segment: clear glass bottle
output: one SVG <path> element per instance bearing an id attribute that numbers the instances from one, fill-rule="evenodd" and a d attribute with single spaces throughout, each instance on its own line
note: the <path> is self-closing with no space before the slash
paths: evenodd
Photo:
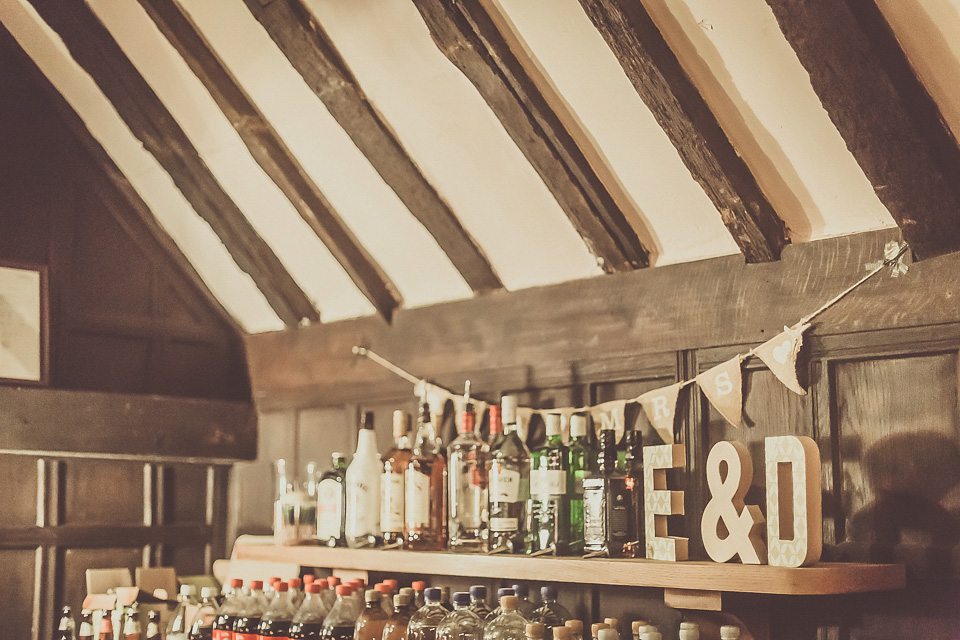
<path id="1" fill-rule="evenodd" d="M 441 621 L 446 617 L 448 610 L 440 604 L 442 596 L 440 588 L 434 587 L 425 589 L 425 604 L 413 614 L 408 622 L 406 640 L 436 640 L 436 631 Z"/>
<path id="2" fill-rule="evenodd" d="M 526 553 L 525 529 L 529 489 L 530 453 L 517 431 L 516 411 L 518 402 L 515 396 L 504 396 L 501 401 L 501 409 L 504 426 L 503 438 L 497 440 L 490 450 L 489 495 L 489 550 L 505 549 L 509 553 Z"/>
<path id="3" fill-rule="evenodd" d="M 380 520 L 383 544 L 388 545 L 402 544 L 404 527 L 404 476 L 411 453 L 411 445 L 409 435 L 409 413 L 397 409 L 393 415 L 393 433 L 395 441 L 395 446 L 384 455 L 384 469 L 381 477 Z"/>
<path id="4" fill-rule="evenodd" d="M 546 627 L 548 640 L 552 637 L 552 629 L 555 627 L 560 627 L 564 626 L 566 621 L 571 618 L 571 614 L 557 601 L 557 592 L 556 587 L 549 585 L 541 588 L 541 593 L 542 605 L 533 613 L 533 621 L 540 622 Z"/>
<path id="5" fill-rule="evenodd" d="M 692 622 L 681 622 L 679 630 L 679 640 L 700 640 L 700 634 L 699 625 Z"/>
<path id="6" fill-rule="evenodd" d="M 243 607 L 240 613 L 235 617 L 233 640 L 259 640 L 258 630 L 261 618 L 269 605 L 269 602 L 263 592 L 263 581 L 255 580 L 250 583 L 250 592 L 243 602 Z"/>
<path id="7" fill-rule="evenodd" d="M 487 539 L 487 511 L 488 507 L 486 462 L 488 447 L 475 432 L 476 416 L 470 398 L 470 381 L 465 384 L 464 409 L 460 416 L 458 435 L 446 450 L 449 464 L 448 474 L 449 516 L 449 548 L 455 551 L 485 551 Z"/>
<path id="8" fill-rule="evenodd" d="M 412 594 L 405 593 L 401 592 L 393 597 L 393 611 L 386 624 L 382 636 L 382 640 L 405 640 L 407 631 L 407 626 L 414 611 L 412 604 Z"/>
<path id="9" fill-rule="evenodd" d="M 357 620 L 354 631 L 354 640 L 382 640 L 383 631 L 389 616 L 383 609 L 382 604 L 383 597 L 381 591 L 374 589 L 367 589 L 364 595 L 364 608 Z"/>
<path id="10" fill-rule="evenodd" d="M 574 414 L 570 420 L 570 443 L 568 447 L 568 493 L 570 500 L 570 553 L 575 554 L 582 554 L 584 549 L 583 540 L 583 524 L 584 516 L 583 485 L 584 479 L 596 470 L 597 453 L 590 443 L 587 430 L 587 418 L 582 414 Z"/>
<path id="11" fill-rule="evenodd" d="M 329 613 L 329 609 L 325 604 L 321 595 L 323 588 L 319 582 L 313 582 L 305 586 L 305 598 L 291 621 L 289 636 L 290 640 L 320 640 L 324 620 Z"/>
<path id="12" fill-rule="evenodd" d="M 348 585 L 341 584 L 336 587 L 337 599 L 324 621 L 321 634 L 321 638 L 325 640 L 353 640 L 357 615 L 354 605 L 350 597 L 351 589 Z"/>
<path id="13" fill-rule="evenodd" d="M 471 601 L 469 605 L 470 610 L 474 612 L 482 621 L 492 612 L 487 602 L 487 590 L 486 586 L 480 585 L 474 585 L 469 588 L 469 593 Z"/>
<path id="14" fill-rule="evenodd" d="M 168 625 L 165 637 L 169 640 L 188 640 L 188 635 L 192 621 L 190 613 L 194 610 L 193 606 L 197 604 L 195 599 L 196 591 L 196 586 L 185 584 L 180 586 L 178 598 L 178 604 L 172 616 Z"/>
<path id="15" fill-rule="evenodd" d="M 562 626 L 556 626 L 549 629 L 549 636 L 552 636 L 552 640 L 572 640 L 573 636 L 572 629 L 565 624 Z"/>
<path id="16" fill-rule="evenodd" d="M 68 606 L 64 606 L 61 610 L 61 614 L 57 624 L 56 631 L 53 636 L 55 640 L 76 640 L 76 625 L 72 613 L 72 609 Z"/>
<path id="17" fill-rule="evenodd" d="M 348 546 L 353 548 L 374 547 L 380 542 L 380 482 L 382 467 L 377 449 L 373 412 L 365 412 L 358 433 L 357 449 L 346 472 L 346 495 L 347 499 L 345 532 Z"/>
<path id="18" fill-rule="evenodd" d="M 484 640 L 525 640 L 525 630 L 527 622 L 517 611 L 518 601 L 516 596 L 504 596 L 500 601 L 501 614 L 485 626 Z"/>
<path id="19" fill-rule="evenodd" d="M 444 452 L 431 419 L 430 408 L 426 402 L 422 402 L 419 413 L 417 434 L 404 476 L 405 494 L 405 514 L 404 545 L 405 549 L 424 550 L 440 550 L 444 548 L 447 540 L 446 480 L 447 470 Z"/>
<path id="20" fill-rule="evenodd" d="M 487 624 L 497 617 L 502 613 L 502 609 L 499 605 L 500 599 L 504 596 L 510 595 L 511 596 L 515 595 L 514 589 L 510 588 L 500 588 L 497 592 L 497 597 L 496 602 L 498 603 L 496 607 L 484 617 L 484 623 Z"/>
<path id="21" fill-rule="evenodd" d="M 558 555 L 569 554 L 570 538 L 570 502 L 568 492 L 568 472 L 569 468 L 568 451 L 562 440 L 560 414 L 551 413 L 546 416 L 546 440 L 544 444 L 531 453 L 530 490 L 531 529 L 529 535 L 528 553 L 551 550 Z"/>
<path id="22" fill-rule="evenodd" d="M 191 625 L 189 636 L 190 640 L 212 640 L 214 624 L 218 616 L 219 608 L 216 600 L 217 590 L 212 587 L 202 587 L 201 592 L 201 598 L 198 610 Z M 136 620 L 136 612 L 132 612 L 127 621 Z M 123 630 L 126 635 L 126 623 Z"/>
<path id="23" fill-rule="evenodd" d="M 242 590 L 243 584 L 242 579 L 234 578 L 229 581 L 229 586 L 224 600 L 220 608 L 213 627 L 213 640 L 233 640 L 233 627 L 237 616 L 242 611 L 245 595 Z"/>
<path id="24" fill-rule="evenodd" d="M 518 611 L 526 620 L 533 620 L 533 614 L 537 608 L 529 598 L 529 586 L 526 584 L 518 583 L 511 586 L 515 594 L 518 598 Z"/>
<path id="25" fill-rule="evenodd" d="M 322 474 L 318 464 L 314 461 L 309 461 L 306 466 L 304 483 L 301 490 L 301 503 L 299 509 L 300 541 L 306 541 L 316 538 L 318 495 L 318 489 Z"/>
<path id="26" fill-rule="evenodd" d="M 276 544 L 281 545 L 296 544 L 299 540 L 299 508 L 301 500 L 299 493 L 295 490 L 293 480 L 288 476 L 285 459 L 278 459 L 275 464 L 275 492 L 273 526 L 274 539 Z"/>
<path id="27" fill-rule="evenodd" d="M 593 623 L 591 626 L 591 640 L 598 640 L 598 636 L 600 631 L 604 629 L 608 629 L 609 625 L 602 623 Z"/>
<path id="28" fill-rule="evenodd" d="M 624 436 L 626 453 L 625 454 L 625 462 L 626 486 L 631 496 L 630 518 L 628 536 L 632 545 L 632 553 L 627 554 L 633 557 L 645 557 L 645 544 L 643 459 L 643 447 L 642 432 L 634 430 L 626 431 Z"/>
<path id="29" fill-rule="evenodd" d="M 565 626 L 571 630 L 571 636 L 570 640 L 583 640 L 583 623 L 581 620 L 571 619 L 566 621 Z"/>
<path id="30" fill-rule="evenodd" d="M 484 621 L 470 608 L 471 594 L 464 592 L 455 592 L 453 596 L 453 604 L 454 610 L 446 615 L 439 624 L 436 633 L 437 640 L 482 640 L 484 628 Z"/>
<path id="31" fill-rule="evenodd" d="M 626 475 L 617 469 L 616 432 L 612 428 L 600 430 L 600 452 L 598 458 L 598 471 L 584 479 L 584 550 L 593 553 L 602 553 L 610 557 L 628 557 L 633 555 L 633 548 L 630 529 L 632 494 L 628 488 Z"/>
<path id="32" fill-rule="evenodd" d="M 335 451 L 332 455 L 332 468 L 324 473 L 318 484 L 317 525 L 317 538 L 321 543 L 331 547 L 346 545 L 345 531 L 346 487 L 346 455 Z"/>

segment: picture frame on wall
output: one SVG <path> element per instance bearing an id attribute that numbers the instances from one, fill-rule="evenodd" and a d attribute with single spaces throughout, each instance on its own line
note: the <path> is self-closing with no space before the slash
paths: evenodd
<path id="1" fill-rule="evenodd" d="M 43 265 L 34 265 L 0 261 L 0 383 L 24 385 L 47 385 L 49 381 L 49 303 L 47 268 Z"/>

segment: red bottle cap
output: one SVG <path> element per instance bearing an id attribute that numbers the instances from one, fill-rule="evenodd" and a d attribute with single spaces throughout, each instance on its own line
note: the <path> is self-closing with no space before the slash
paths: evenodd
<path id="1" fill-rule="evenodd" d="M 413 581 L 411 587 L 416 591 L 421 591 L 426 589 L 427 583 L 424 581 Z"/>
<path id="2" fill-rule="evenodd" d="M 272 577 L 268 580 L 271 587 L 272 587 L 277 583 L 282 581 L 283 580 L 279 577 Z"/>
<path id="3" fill-rule="evenodd" d="M 292 578 L 287 581 L 287 585 L 288 585 L 290 589 L 299 589 L 301 586 L 301 580 L 298 578 Z"/>
<path id="4" fill-rule="evenodd" d="M 281 581 L 280 581 L 275 584 L 275 590 L 281 593 L 288 591 L 288 584 Z"/>
<path id="5" fill-rule="evenodd" d="M 474 430 L 476 417 L 474 411 L 463 411 L 460 416 L 460 433 L 473 432 Z"/>
<path id="6" fill-rule="evenodd" d="M 391 590 L 392 591 L 396 591 L 399 585 L 398 580 L 394 579 L 388 579 L 383 581 L 383 583 L 389 586 Z"/>
<path id="7" fill-rule="evenodd" d="M 489 432 L 493 434 L 503 433 L 503 427 L 501 419 L 501 410 L 499 405 L 491 405 L 488 410 L 489 420 Z"/>
<path id="8" fill-rule="evenodd" d="M 328 589 L 330 586 L 329 581 L 325 579 L 324 579 L 317 581 L 310 584 L 319 584 L 321 589 Z"/>
<path id="9" fill-rule="evenodd" d="M 379 592 L 382 593 L 389 593 L 391 588 L 387 585 L 383 583 L 379 583 L 375 585 L 375 589 Z"/>
<path id="10" fill-rule="evenodd" d="M 253 590 L 261 590 L 263 587 L 263 581 L 261 580 L 253 580 L 250 584 L 250 588 Z"/>
<path id="11" fill-rule="evenodd" d="M 327 578 L 328 585 L 331 586 L 335 587 L 341 583 L 341 581 L 339 577 L 335 576 L 331 576 Z"/>
<path id="12" fill-rule="evenodd" d="M 306 574 L 303 578 L 303 583 L 304 585 L 308 585 L 316 581 L 316 576 L 312 574 Z"/>
<path id="13" fill-rule="evenodd" d="M 336 592 L 338 596 L 346 596 L 350 594 L 351 590 L 349 586 L 340 584 L 336 588 Z"/>
<path id="14" fill-rule="evenodd" d="M 243 584 L 243 580 L 238 578 L 234 578 L 230 580 L 230 587 L 234 589 L 242 588 Z"/>
<path id="15" fill-rule="evenodd" d="M 316 582 L 311 582 L 310 584 L 306 585 L 305 589 L 306 593 L 313 594 L 319 594 L 321 590 L 321 584 Z"/>

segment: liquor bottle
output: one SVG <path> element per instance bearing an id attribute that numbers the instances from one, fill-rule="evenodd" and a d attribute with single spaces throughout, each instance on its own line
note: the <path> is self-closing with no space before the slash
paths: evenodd
<path id="1" fill-rule="evenodd" d="M 587 421 L 585 416 L 581 414 L 573 414 L 570 421 L 570 431 L 571 441 L 568 447 L 568 492 L 570 499 L 570 553 L 575 554 L 583 554 L 583 520 L 584 516 L 583 489 L 584 478 L 596 469 L 596 463 L 597 453 L 591 445 L 587 436 Z"/>
<path id="2" fill-rule="evenodd" d="M 306 466 L 305 480 L 300 493 L 301 502 L 299 506 L 299 523 L 300 529 L 299 538 L 301 542 L 316 538 L 318 495 L 319 483 L 322 475 L 318 464 L 314 461 L 309 461 Z"/>
<path id="3" fill-rule="evenodd" d="M 456 592 L 453 596 L 453 604 L 454 610 L 446 615 L 439 624 L 436 633 L 437 640 L 482 640 L 484 628 L 484 621 L 470 608 L 471 594 L 464 592 Z"/>
<path id="4" fill-rule="evenodd" d="M 348 546 L 356 548 L 377 546 L 380 538 L 380 521 L 380 479 L 382 467 L 376 446 L 376 437 L 372 412 L 365 412 L 358 433 L 357 449 L 351 462 L 346 471 L 346 523 L 345 532 Z"/>
<path id="5" fill-rule="evenodd" d="M 290 640 L 320 640 L 324 619 L 329 614 L 329 610 L 326 606 L 321 596 L 322 585 L 318 582 L 312 582 L 305 587 L 306 593 L 302 604 L 291 621 L 289 636 Z"/>
<path id="6" fill-rule="evenodd" d="M 491 551 L 503 549 L 511 553 L 525 553 L 525 532 L 526 512 L 529 493 L 530 453 L 517 431 L 516 415 L 517 401 L 515 396 L 504 396 L 501 401 L 501 411 L 504 424 L 504 434 L 490 450 L 489 497 L 489 547 Z"/>
<path id="7" fill-rule="evenodd" d="M 299 540 L 300 531 L 299 526 L 299 509 L 302 499 L 300 493 L 295 490 L 294 483 L 287 473 L 285 459 L 278 459 L 276 463 L 276 482 L 274 506 L 273 531 L 276 544 L 281 545 L 296 544 Z"/>
<path id="8" fill-rule="evenodd" d="M 630 536 L 631 509 L 632 493 L 628 488 L 626 475 L 616 468 L 617 459 L 616 434 L 612 428 L 601 430 L 598 471 L 584 479 L 584 547 L 587 552 L 602 553 L 610 557 L 628 557 L 633 555 L 633 541 Z"/>
<path id="9" fill-rule="evenodd" d="M 242 590 L 243 580 L 235 578 L 230 580 L 229 585 L 230 589 L 219 611 L 213 627 L 213 640 L 233 640 L 233 626 L 237 616 L 242 610 L 245 597 Z"/>
<path id="10" fill-rule="evenodd" d="M 518 601 L 516 596 L 504 596 L 500 602 L 502 613 L 487 625 L 484 632 L 484 640 L 524 640 L 527 621 L 517 612 Z"/>
<path id="11" fill-rule="evenodd" d="M 68 606 L 64 606 L 61 611 L 61 615 L 57 624 L 57 630 L 53 636 L 54 640 L 76 640 L 76 624 L 73 617 L 71 608 Z"/>
<path id="12" fill-rule="evenodd" d="M 700 634 L 699 627 L 696 623 L 690 622 L 681 622 L 679 630 L 679 640 L 700 640 Z"/>
<path id="13" fill-rule="evenodd" d="M 503 436 L 503 424 L 501 418 L 501 407 L 498 405 L 490 405 L 488 408 L 488 426 L 489 432 L 487 441 L 490 449 L 494 447 Z"/>
<path id="14" fill-rule="evenodd" d="M 572 619 L 565 621 L 565 626 L 569 628 L 571 632 L 570 640 L 583 640 L 583 623 L 581 620 Z"/>
<path id="15" fill-rule="evenodd" d="M 346 546 L 345 532 L 346 486 L 346 456 L 342 453 L 336 452 L 332 454 L 333 468 L 324 473 L 318 485 L 317 526 L 317 537 L 320 542 L 330 547 Z"/>
<path id="16" fill-rule="evenodd" d="M 626 484 L 631 496 L 629 531 L 628 536 L 633 547 L 631 555 L 635 557 L 643 557 L 645 553 L 645 537 L 643 480 L 643 447 L 642 432 L 634 430 L 625 432 L 625 464 Z"/>
<path id="17" fill-rule="evenodd" d="M 380 523 L 384 545 L 402 544 L 404 527 L 404 475 L 411 453 L 409 434 L 409 414 L 397 409 L 393 415 L 393 433 L 396 445 L 384 455 L 384 470 L 381 476 Z"/>
<path id="18" fill-rule="evenodd" d="M 556 587 L 548 585 L 541 588 L 541 593 L 542 605 L 533 614 L 532 621 L 541 622 L 547 629 L 546 635 L 548 640 L 552 637 L 552 631 L 554 627 L 562 627 L 568 619 L 572 617 L 570 613 L 557 600 L 557 592 Z"/>
<path id="19" fill-rule="evenodd" d="M 480 585 L 474 585 L 470 587 L 469 592 L 471 602 L 469 603 L 470 610 L 474 612 L 479 618 L 483 620 L 492 612 L 487 602 L 487 590 L 486 586 Z"/>
<path id="20" fill-rule="evenodd" d="M 195 602 L 196 586 L 185 584 L 180 586 L 178 598 L 178 604 L 168 625 L 165 637 L 169 640 L 188 640 L 188 634 L 192 620 L 191 615 Z"/>
<path id="21" fill-rule="evenodd" d="M 92 640 L 94 636 L 93 621 L 93 612 L 88 609 L 83 609 L 81 612 L 81 617 L 77 635 L 78 640 Z"/>
<path id="22" fill-rule="evenodd" d="M 382 640 L 405 640 L 407 631 L 407 626 L 413 611 L 411 594 L 401 593 L 393 596 L 393 611 L 386 624 L 382 636 Z"/>
<path id="23" fill-rule="evenodd" d="M 444 548 L 447 539 L 446 480 L 447 469 L 442 446 L 438 446 L 438 438 L 431 418 L 429 405 L 422 401 L 419 413 L 418 430 L 404 478 L 405 490 L 405 514 L 404 545 L 406 549 L 423 550 L 439 550 Z"/>
<path id="24" fill-rule="evenodd" d="M 449 611 L 441 605 L 441 590 L 435 586 L 425 589 L 425 604 L 412 615 L 408 623 L 406 640 L 436 640 L 436 631 L 439 624 Z"/>
<path id="25" fill-rule="evenodd" d="M 114 640 L 114 635 L 112 617 L 112 611 L 108 609 L 101 610 L 101 615 L 98 636 L 98 640 Z"/>
<path id="26" fill-rule="evenodd" d="M 211 587 L 203 587 L 201 591 L 201 601 L 193 622 L 190 629 L 189 640 L 213 640 L 213 627 L 219 613 L 216 601 L 216 589 Z"/>
<path id="27" fill-rule="evenodd" d="M 568 493 L 568 472 L 569 468 L 568 451 L 562 440 L 560 415 L 551 413 L 546 416 L 546 442 L 531 453 L 530 490 L 531 529 L 528 533 L 529 543 L 527 552 L 534 552 L 551 550 L 558 555 L 569 553 L 570 539 L 570 503 Z"/>
<path id="28" fill-rule="evenodd" d="M 518 611 L 526 620 L 532 620 L 533 614 L 537 608 L 529 599 L 529 586 L 526 584 L 518 583 L 511 586 L 518 599 Z"/>
<path id="29" fill-rule="evenodd" d="M 154 610 L 148 611 L 146 630 L 144 636 L 146 640 L 161 640 L 162 635 L 160 625 L 159 611 Z"/>
<path id="30" fill-rule="evenodd" d="M 486 459 L 489 448 L 475 432 L 476 417 L 470 398 L 470 381 L 465 384 L 464 409 L 460 416 L 458 435 L 447 449 L 449 490 L 449 547 L 455 551 L 483 551 L 486 545 L 487 533 L 486 525 L 488 504 Z"/>
<path id="31" fill-rule="evenodd" d="M 357 615 L 350 597 L 350 586 L 341 584 L 336 587 L 337 599 L 332 609 L 324 620 L 321 635 L 324 640 L 353 640 L 354 630 Z"/>
<path id="32" fill-rule="evenodd" d="M 258 629 L 262 616 L 269 604 L 263 592 L 263 581 L 255 580 L 250 583 L 250 593 L 244 601 L 243 608 L 234 620 L 233 640 L 258 640 Z"/>

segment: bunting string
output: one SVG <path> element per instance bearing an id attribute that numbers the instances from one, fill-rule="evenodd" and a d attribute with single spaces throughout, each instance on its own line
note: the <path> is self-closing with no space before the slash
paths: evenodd
<path id="1" fill-rule="evenodd" d="M 560 414 L 564 440 L 568 440 L 569 420 L 574 413 L 590 413 L 596 429 L 606 428 L 615 429 L 619 441 L 625 429 L 625 408 L 627 404 L 639 404 L 656 432 L 666 444 L 674 441 L 675 412 L 680 391 L 696 382 L 713 406 L 733 426 L 740 427 L 742 423 L 742 363 L 750 357 L 758 357 L 787 388 L 800 395 L 807 394 L 797 377 L 797 359 L 805 332 L 811 325 L 812 321 L 884 269 L 893 265 L 891 276 L 895 278 L 909 269 L 902 261 L 909 245 L 895 242 L 886 243 L 883 260 L 867 265 L 868 273 L 815 310 L 767 341 L 696 376 L 631 398 L 580 407 L 561 407 L 549 409 L 518 408 L 519 434 L 525 439 L 532 414 Z M 442 413 L 442 405 L 451 399 L 458 411 L 462 410 L 462 396 L 408 372 L 365 347 L 353 346 L 353 354 L 369 359 L 415 385 L 415 393 L 428 401 L 433 411 Z M 474 400 L 477 411 L 481 416 L 488 404 Z"/>

